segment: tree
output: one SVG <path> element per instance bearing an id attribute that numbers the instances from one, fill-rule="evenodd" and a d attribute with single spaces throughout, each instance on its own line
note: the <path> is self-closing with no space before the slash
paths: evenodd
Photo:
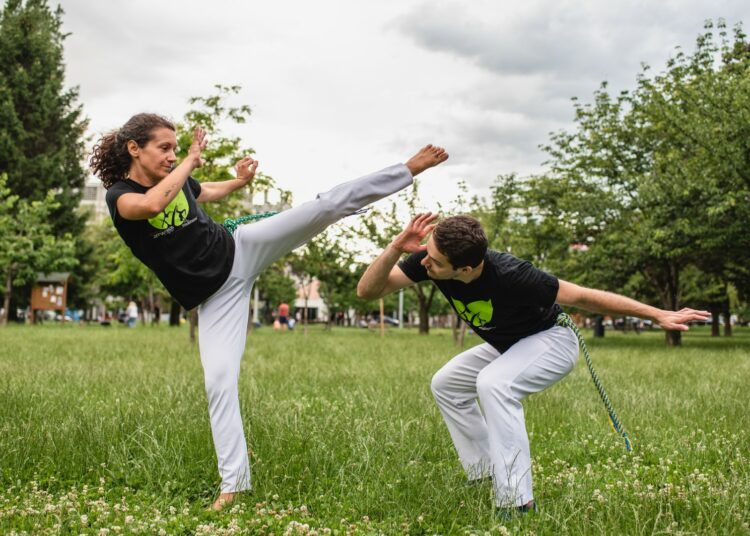
<path id="1" fill-rule="evenodd" d="M 141 311 L 149 310 L 154 314 L 157 298 L 169 295 L 153 272 L 134 256 L 129 248 L 118 235 L 111 220 L 107 219 L 99 223 L 90 225 L 87 230 L 87 238 L 95 243 L 95 266 L 88 268 L 96 272 L 92 282 L 97 288 L 101 296 L 112 296 L 131 297 L 139 303 Z"/>
<path id="2" fill-rule="evenodd" d="M 262 271 L 255 283 L 255 287 L 259 289 L 259 299 L 266 302 L 268 313 L 272 312 L 279 304 L 284 303 L 290 304 L 293 306 L 297 293 L 295 281 L 289 275 L 289 263 L 292 258 L 288 255 L 280 259 Z"/>
<path id="3" fill-rule="evenodd" d="M 682 277 L 687 267 L 701 264 L 701 259 L 711 258 L 711 271 L 720 276 L 735 259 L 747 259 L 748 239 L 743 227 L 748 218 L 747 140 L 733 137 L 741 131 L 732 112 L 739 103 L 750 102 L 747 85 L 748 61 L 744 36 L 738 28 L 732 44 L 727 40 L 722 24 L 718 26 L 721 43 L 716 46 L 710 22 L 691 55 L 680 52 L 668 62 L 666 72 L 650 77 L 646 66 L 634 91 L 611 96 L 604 83 L 591 104 L 576 104 L 576 130 L 554 134 L 547 150 L 551 157 L 551 171 L 544 177 L 539 177 L 529 183 L 529 192 L 537 191 L 535 210 L 554 228 L 562 228 L 573 242 L 587 246 L 584 252 L 571 257 L 582 281 L 601 281 L 606 289 L 619 290 L 638 275 L 658 294 L 663 309 L 679 309 L 685 287 Z M 667 344 L 680 345 L 680 332 L 667 332 Z"/>
<path id="4" fill-rule="evenodd" d="M 357 278 L 355 257 L 357 252 L 341 243 L 341 237 L 335 237 L 330 229 L 317 236 L 307 243 L 301 255 L 305 271 L 319 281 L 319 289 L 320 295 L 328 310 L 328 317 L 326 321 L 326 328 L 330 329 L 336 314 L 340 312 L 345 313 L 358 301 L 356 294 Z"/>
<path id="5" fill-rule="evenodd" d="M 82 139 L 87 123 L 77 102 L 78 88 L 65 89 L 64 83 L 63 44 L 66 35 L 62 30 L 62 9 L 58 7 L 53 14 L 45 0 L 7 0 L 0 14 L 0 144 L 0 173 L 7 173 L 7 186 L 12 193 L 25 200 L 43 202 L 53 201 L 55 208 L 49 211 L 50 233 L 60 239 L 67 234 L 77 237 L 83 228 L 85 218 L 77 212 L 86 173 L 82 166 L 84 150 Z M 73 285 L 70 290 L 73 299 L 77 291 Z M 25 292 L 20 299 L 27 299 Z"/>
<path id="6" fill-rule="evenodd" d="M 77 262 L 74 256 L 74 242 L 69 235 L 59 238 L 53 235 L 52 226 L 49 222 L 50 212 L 57 208 L 53 191 L 42 201 L 21 200 L 18 196 L 10 193 L 5 175 L 0 175 L 0 273 L 5 286 L 3 313 L 0 324 L 7 324 L 12 285 L 22 285 L 35 282 L 39 273 L 71 269 Z"/>
<path id="7" fill-rule="evenodd" d="M 400 215 L 399 204 L 391 199 L 390 204 L 386 210 L 375 208 L 370 209 L 351 230 L 354 234 L 371 242 L 377 249 L 382 250 L 402 231 L 406 222 Z M 437 287 L 430 281 L 424 281 L 410 287 L 416 295 L 419 314 L 419 334 L 429 334 L 429 320 Z M 415 180 L 413 187 L 402 192 L 397 197 L 409 210 L 413 215 L 418 204 L 418 184 Z"/>

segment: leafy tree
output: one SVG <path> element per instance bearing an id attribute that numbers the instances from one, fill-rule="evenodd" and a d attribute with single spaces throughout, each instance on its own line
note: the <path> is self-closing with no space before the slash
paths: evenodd
<path id="1" fill-rule="evenodd" d="M 303 309 L 302 318 L 304 334 L 307 334 L 308 318 L 308 305 L 310 296 L 310 292 L 312 283 L 315 278 L 313 272 L 307 268 L 312 260 L 307 254 L 307 249 L 305 248 L 300 251 L 292 252 L 289 256 L 289 266 L 295 277 L 299 291 L 302 296 L 303 302 Z"/>
<path id="2" fill-rule="evenodd" d="M 202 182 L 219 182 L 235 178 L 230 171 L 236 161 L 245 156 L 255 154 L 253 149 L 242 145 L 240 138 L 224 136 L 221 126 L 229 123 L 244 124 L 252 114 L 248 105 L 232 106 L 226 102 L 241 91 L 241 86 L 231 86 L 215 85 L 216 93 L 207 97 L 193 97 L 188 100 L 192 107 L 185 115 L 183 120 L 177 124 L 178 158 L 184 158 L 190 145 L 194 128 L 201 125 L 206 131 L 210 143 L 202 153 L 204 165 L 194 171 L 194 178 Z M 275 190 L 280 194 L 282 204 L 292 201 L 290 192 L 277 188 L 274 179 L 261 173 L 257 173 L 251 184 L 221 200 L 204 205 L 204 210 L 214 219 L 220 222 L 229 217 L 235 217 L 248 214 L 254 194 Z"/>
<path id="3" fill-rule="evenodd" d="M 340 312 L 346 314 L 358 300 L 356 294 L 356 288 L 358 280 L 355 261 L 356 251 L 342 244 L 342 238 L 334 236 L 330 230 L 317 236 L 307 243 L 302 253 L 305 270 L 319 281 L 319 290 L 321 298 L 326 305 L 328 312 L 326 326 L 329 330 L 336 315 Z"/>
<path id="4" fill-rule="evenodd" d="M 87 230 L 87 238 L 96 244 L 95 263 L 94 267 L 96 274 L 92 281 L 101 296 L 117 296 L 135 299 L 140 305 L 141 310 L 155 311 L 157 301 L 169 295 L 153 272 L 137 259 L 118 235 L 111 220 L 107 219 L 97 224 L 90 224 Z"/>
<path id="5" fill-rule="evenodd" d="M 288 273 L 292 270 L 289 268 L 290 256 L 287 256 L 277 261 L 263 271 L 255 282 L 255 286 L 259 291 L 259 296 L 261 300 L 266 302 L 266 312 L 268 316 L 280 303 L 285 303 L 290 304 L 292 312 L 297 293 L 296 283 Z"/>
<path id="6" fill-rule="evenodd" d="M 734 258 L 747 258 L 748 240 L 742 228 L 748 216 L 747 170 L 747 140 L 732 139 L 739 132 L 729 111 L 735 109 L 739 94 L 741 102 L 750 102 L 747 84 L 748 63 L 744 35 L 738 29 L 731 44 L 727 39 L 722 25 L 718 26 L 721 44 L 715 44 L 712 25 L 708 25 L 707 32 L 699 37 L 694 54 L 679 53 L 668 64 L 665 72 L 650 78 L 646 67 L 634 91 L 611 96 L 604 83 L 591 104 L 576 104 L 576 130 L 555 134 L 546 148 L 551 157 L 549 176 L 537 178 L 528 185 L 538 214 L 575 243 L 584 244 L 588 249 L 574 257 L 570 266 L 584 282 L 594 281 L 611 290 L 620 290 L 638 275 L 658 293 L 662 308 L 679 309 L 685 289 L 682 277 L 689 266 L 699 265 L 708 252 L 712 258 L 710 271 L 720 276 Z M 667 332 L 667 343 L 680 344 L 680 332 Z"/>
<path id="7" fill-rule="evenodd" d="M 86 125 L 81 108 L 77 103 L 78 88 L 65 89 L 64 84 L 63 43 L 66 35 L 62 30 L 62 8 L 51 11 L 46 0 L 8 0 L 0 13 L 0 145 L 0 173 L 7 173 L 7 188 L 22 199 L 41 202 L 54 201 L 54 208 L 49 211 L 50 233 L 60 239 L 68 233 L 75 237 L 83 230 L 84 218 L 77 211 L 86 174 L 82 166 L 84 150 L 83 135 Z M 70 298 L 75 299 L 77 291 L 74 283 L 70 288 Z M 22 302 L 27 299 L 28 291 L 18 295 Z M 78 249 L 76 256 L 85 254 L 84 249 Z"/>
<path id="8" fill-rule="evenodd" d="M 22 285 L 35 282 L 39 273 L 71 269 L 77 262 L 74 256 L 74 243 L 69 235 L 59 238 L 52 233 L 52 226 L 49 222 L 50 212 L 57 208 L 53 191 L 42 201 L 23 200 L 12 194 L 6 185 L 7 179 L 5 175 L 0 175 L 0 274 L 4 283 L 4 305 L 0 324 L 7 324 L 12 285 Z"/>
<path id="9" fill-rule="evenodd" d="M 351 230 L 353 234 L 369 241 L 381 252 L 402 230 L 405 224 L 404 218 L 400 216 L 399 202 L 392 200 L 386 209 L 373 208 L 360 218 L 358 224 L 354 225 Z M 430 281 L 425 281 L 409 287 L 414 293 L 417 300 L 419 315 L 419 334 L 429 334 L 429 319 L 432 312 L 435 294 L 437 287 Z M 396 198 L 409 209 L 410 213 L 414 213 L 418 204 L 418 184 L 415 180 L 413 187 L 402 192 Z"/>

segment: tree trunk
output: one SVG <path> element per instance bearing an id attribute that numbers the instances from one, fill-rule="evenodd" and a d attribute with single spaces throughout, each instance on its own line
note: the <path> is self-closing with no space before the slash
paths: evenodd
<path id="1" fill-rule="evenodd" d="M 10 307 L 12 287 L 12 275 L 9 269 L 6 278 L 5 290 L 3 311 L 2 318 L 0 318 L 0 325 L 4 326 L 7 325 L 8 321 Z"/>
<path id="2" fill-rule="evenodd" d="M 429 312 L 435 292 L 436 287 L 435 284 L 431 285 L 429 293 L 425 294 L 421 284 L 410 287 L 415 290 L 418 299 L 420 320 L 419 321 L 419 334 L 424 335 L 429 334 Z"/>
<path id="3" fill-rule="evenodd" d="M 467 330 L 468 327 L 466 322 L 461 322 L 461 326 L 459 331 L 459 335 L 458 339 L 457 344 L 459 348 L 463 348 L 465 337 Z"/>
<path id="4" fill-rule="evenodd" d="M 379 315 L 380 327 L 380 334 L 381 338 L 384 337 L 385 332 L 384 315 L 384 302 L 383 298 L 379 298 L 379 311 L 380 317 Z"/>
<path id="5" fill-rule="evenodd" d="M 729 300 L 725 299 L 722 305 L 722 313 L 724 320 L 724 336 L 728 337 L 732 336 L 731 315 L 729 305 Z"/>
<path id="6" fill-rule="evenodd" d="M 712 304 L 709 309 L 711 314 L 711 337 L 720 337 L 720 309 L 718 305 Z"/>
<path id="7" fill-rule="evenodd" d="M 152 324 L 160 325 L 161 315 L 161 296 L 155 296 L 153 306 L 153 313 Z"/>
<path id="8" fill-rule="evenodd" d="M 170 314 L 169 323 L 170 326 L 180 326 L 181 306 L 176 300 L 172 299 L 170 310 Z"/>
<path id="9" fill-rule="evenodd" d="M 189 313 L 190 327 L 190 342 L 195 345 L 196 339 L 195 332 L 199 321 L 197 308 L 193 308 Z"/>
<path id="10" fill-rule="evenodd" d="M 594 328 L 593 333 L 595 338 L 602 338 L 605 336 L 605 332 L 604 317 L 601 315 L 596 315 L 594 321 Z"/>
<path id="11" fill-rule="evenodd" d="M 650 282 L 658 291 L 661 297 L 662 305 L 664 309 L 672 311 L 678 310 L 680 300 L 679 289 L 680 268 L 675 262 L 671 261 L 666 263 L 655 271 L 651 270 L 644 271 L 644 274 Z M 681 346 L 681 331 L 665 331 L 665 339 L 667 346 Z"/>
<path id="12" fill-rule="evenodd" d="M 308 332 L 308 297 L 306 294 L 304 297 L 303 325 L 304 326 L 303 333 L 306 336 Z"/>
<path id="13" fill-rule="evenodd" d="M 150 320 L 152 325 L 154 323 L 153 318 L 155 305 L 154 302 L 154 296 L 153 289 L 151 285 L 149 285 L 148 292 L 148 312 L 149 310 L 151 316 Z"/>

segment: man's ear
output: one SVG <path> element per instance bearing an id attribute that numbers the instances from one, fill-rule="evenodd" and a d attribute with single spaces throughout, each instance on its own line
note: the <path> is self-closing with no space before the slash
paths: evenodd
<path id="1" fill-rule="evenodd" d="M 129 140 L 127 143 L 127 149 L 131 157 L 135 158 L 138 157 L 140 147 L 138 145 L 134 140 Z"/>

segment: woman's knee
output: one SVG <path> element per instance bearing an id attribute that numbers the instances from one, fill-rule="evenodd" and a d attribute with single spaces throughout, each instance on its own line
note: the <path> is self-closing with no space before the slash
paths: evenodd
<path id="1" fill-rule="evenodd" d="M 238 380 L 237 375 L 233 371 L 225 370 L 220 370 L 212 373 L 206 373 L 205 378 L 205 387 L 207 395 L 210 400 L 223 397 L 236 395 L 238 388 Z"/>

